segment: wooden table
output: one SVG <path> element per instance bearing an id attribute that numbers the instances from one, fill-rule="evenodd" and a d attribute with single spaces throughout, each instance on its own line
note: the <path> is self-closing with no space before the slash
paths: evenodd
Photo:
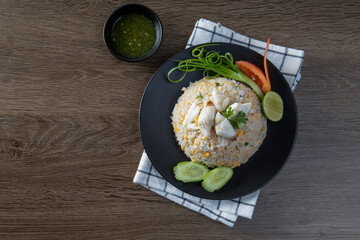
<path id="1" fill-rule="evenodd" d="M 360 239 L 360 120 L 360 80 L 359 76 L 360 54 L 360 1 L 333 2 L 319 1 L 218 1 L 139 1 L 156 11 L 163 22 L 164 37 L 160 50 L 151 58 L 141 63 L 128 63 L 117 60 L 107 51 L 102 38 L 102 27 L 107 16 L 116 8 L 131 1 L 39 1 L 22 1 L 0 0 L 0 222 L 0 239 L 238 239 Z M 262 40 L 271 37 L 272 43 L 305 50 L 305 59 L 302 71 L 302 79 L 295 92 L 299 115 L 299 126 L 296 146 L 286 166 L 274 180 L 262 190 L 252 220 L 239 218 L 234 228 L 229 228 L 167 200 L 132 182 L 143 149 L 138 128 L 138 109 L 143 90 L 152 75 L 163 62 L 175 53 L 183 49 L 196 21 L 202 17 L 218 22 L 245 35 Z"/>

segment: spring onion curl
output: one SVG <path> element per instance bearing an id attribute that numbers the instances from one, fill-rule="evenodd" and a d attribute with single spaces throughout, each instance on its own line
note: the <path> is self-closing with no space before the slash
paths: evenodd
<path id="1" fill-rule="evenodd" d="M 203 47 L 217 45 L 219 44 L 205 44 L 197 47 L 193 49 L 191 53 L 193 58 L 182 60 L 175 60 L 179 64 L 168 72 L 168 80 L 172 83 L 177 83 L 183 80 L 188 72 L 192 72 L 198 70 L 203 70 L 203 76 L 209 78 L 213 78 L 221 76 L 232 79 L 242 82 L 246 84 L 256 93 L 258 97 L 262 100 L 264 96 L 260 88 L 256 84 L 256 83 L 239 70 L 235 64 L 234 65 L 233 56 L 228 52 L 222 55 L 215 51 L 206 51 Z M 175 70 L 179 70 L 185 73 L 180 78 L 176 80 L 171 79 L 171 75 Z"/>

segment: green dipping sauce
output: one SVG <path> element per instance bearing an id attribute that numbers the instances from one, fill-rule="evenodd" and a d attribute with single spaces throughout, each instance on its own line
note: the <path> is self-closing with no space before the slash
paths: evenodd
<path id="1" fill-rule="evenodd" d="M 128 57 L 139 57 L 144 55 L 151 50 L 155 42 L 156 38 L 156 30 L 153 22 L 147 17 L 140 14 L 133 13 L 125 15 L 116 22 L 112 30 L 112 40 L 115 48 L 119 53 Z"/>

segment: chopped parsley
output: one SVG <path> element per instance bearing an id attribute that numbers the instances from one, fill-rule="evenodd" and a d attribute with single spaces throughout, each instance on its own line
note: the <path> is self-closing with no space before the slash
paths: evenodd
<path id="1" fill-rule="evenodd" d="M 217 83 L 216 82 L 216 86 L 219 86 L 221 84 Z"/>
<path id="2" fill-rule="evenodd" d="M 231 106 L 227 108 L 222 112 L 222 115 L 226 118 L 227 118 L 231 117 L 234 113 L 234 111 Z"/>
<path id="3" fill-rule="evenodd" d="M 222 114 L 223 116 L 229 120 L 234 129 L 241 129 L 245 127 L 248 120 L 245 113 L 243 111 L 239 111 L 233 120 L 228 118 L 234 115 L 234 110 L 230 107 L 229 107 L 223 111 Z"/>
<path id="4" fill-rule="evenodd" d="M 244 145 L 246 146 L 249 145 L 248 141 L 247 143 L 246 141 Z"/>
<path id="5" fill-rule="evenodd" d="M 248 118 L 247 118 L 245 113 L 241 111 L 236 115 L 237 116 L 233 119 L 229 119 L 230 122 L 234 128 L 235 129 L 241 129 L 245 127 L 248 120 Z"/>
<path id="6" fill-rule="evenodd" d="M 202 99 L 203 97 L 204 96 L 200 93 L 199 95 L 194 98 L 196 99 Z"/>

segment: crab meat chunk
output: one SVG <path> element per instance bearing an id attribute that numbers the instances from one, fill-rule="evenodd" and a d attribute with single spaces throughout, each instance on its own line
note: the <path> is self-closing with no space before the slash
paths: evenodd
<path id="1" fill-rule="evenodd" d="M 220 148 L 223 147 L 227 146 L 229 143 L 228 139 L 220 136 L 218 136 L 218 142 L 219 142 L 216 146 Z"/>
<path id="2" fill-rule="evenodd" d="M 199 116 L 198 120 L 198 124 L 200 128 L 201 133 L 207 138 L 209 138 L 211 129 L 214 123 L 215 114 L 216 110 L 214 105 L 212 101 L 207 101 Z"/>
<path id="3" fill-rule="evenodd" d="M 212 96 L 210 98 L 214 104 L 217 111 L 223 111 L 228 105 L 230 101 L 230 99 L 224 94 L 217 89 L 215 88 L 213 88 L 212 91 Z"/>
<path id="4" fill-rule="evenodd" d="M 235 130 L 234 129 L 229 120 L 225 118 L 222 122 L 217 125 L 216 124 L 215 130 L 217 135 L 221 137 L 228 138 L 234 137 L 236 134 Z"/>
<path id="5" fill-rule="evenodd" d="M 221 123 L 225 118 L 220 112 L 217 112 L 215 118 L 215 125 L 217 125 Z"/>
<path id="6" fill-rule="evenodd" d="M 197 101 L 193 102 L 193 103 L 189 109 L 188 113 L 186 115 L 182 125 L 185 126 L 189 125 L 188 124 L 193 122 L 196 116 L 198 116 L 198 115 L 200 111 L 200 107 L 197 106 L 198 102 L 199 101 Z"/>
<path id="7" fill-rule="evenodd" d="M 248 103 L 242 103 L 244 104 L 238 103 L 237 102 L 229 106 L 234 112 L 234 114 L 228 118 L 233 119 L 234 119 L 239 112 L 241 111 L 245 113 L 246 114 L 248 114 L 251 108 L 251 104 L 250 102 Z"/>

